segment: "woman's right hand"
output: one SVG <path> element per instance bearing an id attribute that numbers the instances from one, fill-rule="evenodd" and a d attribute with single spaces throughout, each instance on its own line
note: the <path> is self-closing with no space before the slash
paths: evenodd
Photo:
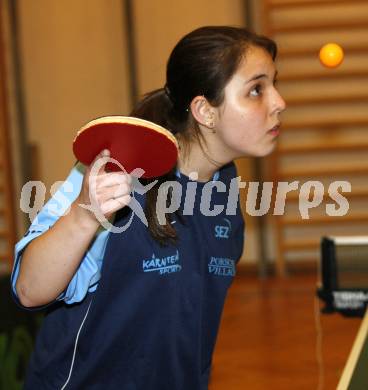
<path id="1" fill-rule="evenodd" d="M 116 172 L 110 172 L 106 171 L 106 161 L 96 173 L 93 169 L 95 163 L 96 164 L 100 158 L 109 158 L 110 152 L 106 149 L 97 155 L 94 161 L 87 168 L 84 177 L 80 194 L 74 202 L 78 205 L 92 205 L 97 208 L 97 213 L 91 210 L 79 206 L 81 212 L 87 219 L 92 219 L 93 223 L 99 222 L 98 214 L 102 214 L 105 218 L 109 218 L 115 212 L 129 204 L 131 200 L 131 190 L 132 180 L 130 175 L 122 171 Z"/>

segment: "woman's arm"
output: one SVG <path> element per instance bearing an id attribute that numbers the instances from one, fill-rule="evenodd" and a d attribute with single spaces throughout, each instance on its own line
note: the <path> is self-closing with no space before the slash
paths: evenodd
<path id="1" fill-rule="evenodd" d="M 64 291 L 77 269 L 86 251 L 98 228 L 98 222 L 91 223 L 83 217 L 81 211 L 85 211 L 74 202 L 71 206 L 70 212 L 66 215 L 60 218 L 51 228 L 31 242 L 24 251 L 16 285 L 16 290 L 20 303 L 24 306 L 28 307 L 44 305 L 54 300 Z"/>
<path id="2" fill-rule="evenodd" d="M 90 182 L 94 184 L 94 203 L 98 205 L 100 212 L 106 217 L 111 216 L 114 212 L 128 204 L 130 200 L 130 177 L 122 173 L 109 173 L 102 169 L 92 181 L 90 176 L 92 164 L 88 168 L 84 177 L 81 191 L 78 197 L 71 205 L 69 213 L 58 219 L 52 227 L 31 242 L 24 251 L 16 284 L 16 290 L 19 301 L 23 306 L 31 307 L 44 305 L 56 299 L 65 289 L 75 273 L 99 227 L 99 222 L 93 213 L 79 206 L 79 204 L 91 204 L 89 194 Z M 109 156 L 101 153 L 96 159 Z"/>

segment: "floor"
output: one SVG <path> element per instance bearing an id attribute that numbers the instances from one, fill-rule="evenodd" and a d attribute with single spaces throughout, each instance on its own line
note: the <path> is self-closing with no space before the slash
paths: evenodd
<path id="1" fill-rule="evenodd" d="M 308 390 L 324 390 L 335 389 L 359 327 L 361 318 L 345 318 L 339 314 L 319 314 L 319 303 L 315 296 L 317 276 L 311 274 L 307 275 L 294 275 L 284 279 L 272 277 L 262 281 L 255 277 L 240 276 L 236 278 L 228 295 L 214 357 L 213 368 L 210 390 L 238 390 L 242 389 L 261 390 L 283 390 L 287 389 Z"/>

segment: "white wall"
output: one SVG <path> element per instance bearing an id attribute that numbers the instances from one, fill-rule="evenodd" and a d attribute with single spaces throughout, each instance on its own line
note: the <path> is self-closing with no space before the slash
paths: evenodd
<path id="1" fill-rule="evenodd" d="M 21 54 L 23 72 L 26 113 L 30 142 L 38 146 L 40 162 L 40 177 L 49 189 L 52 183 L 65 177 L 73 164 L 72 143 L 78 129 L 86 122 L 96 117 L 111 114 L 125 114 L 130 107 L 126 47 L 122 22 L 123 15 L 122 2 L 118 0 L 63 0 L 38 0 L 34 1 L 20 0 L 18 9 L 19 15 Z"/>

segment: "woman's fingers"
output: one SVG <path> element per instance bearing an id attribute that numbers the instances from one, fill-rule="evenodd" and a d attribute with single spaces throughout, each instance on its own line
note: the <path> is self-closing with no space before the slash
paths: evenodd
<path id="1" fill-rule="evenodd" d="M 100 212 L 106 217 L 130 203 L 131 198 L 130 194 L 132 190 L 131 186 L 132 182 L 131 176 L 123 172 L 110 172 L 106 171 L 106 164 L 108 163 L 108 159 L 105 161 L 100 161 L 101 158 L 105 158 L 110 156 L 109 150 L 105 149 L 98 154 L 94 160 L 89 166 L 86 171 L 84 179 L 81 193 L 79 197 L 83 204 L 93 204 L 98 207 Z"/>
<path id="2" fill-rule="evenodd" d="M 92 186 L 92 196 L 99 207 L 101 212 L 106 216 L 109 215 L 130 203 L 131 198 L 130 194 L 132 190 L 131 185 L 132 181 L 131 176 L 123 172 L 107 172 L 106 169 L 107 160 L 100 168 Z M 96 158 L 92 164 L 98 163 L 98 158 L 109 157 L 111 153 L 107 150 L 103 150 Z"/>
<path id="3" fill-rule="evenodd" d="M 101 212 L 106 216 L 110 215 L 115 212 L 129 204 L 132 198 L 130 195 L 126 194 L 125 195 L 115 198 L 110 199 L 105 202 L 101 205 Z"/>
<path id="4" fill-rule="evenodd" d="M 131 192 L 131 186 L 124 182 L 113 185 L 105 187 L 106 186 L 101 186 L 96 188 L 95 198 L 99 200 L 100 203 L 105 202 L 111 199 L 113 199 L 121 197 L 125 195 L 129 195 Z"/>
<path id="5" fill-rule="evenodd" d="M 130 186 L 132 181 L 130 175 L 126 174 L 123 172 L 113 172 L 109 173 L 106 173 L 99 175 L 96 181 L 99 187 L 107 187 L 125 184 Z"/>

